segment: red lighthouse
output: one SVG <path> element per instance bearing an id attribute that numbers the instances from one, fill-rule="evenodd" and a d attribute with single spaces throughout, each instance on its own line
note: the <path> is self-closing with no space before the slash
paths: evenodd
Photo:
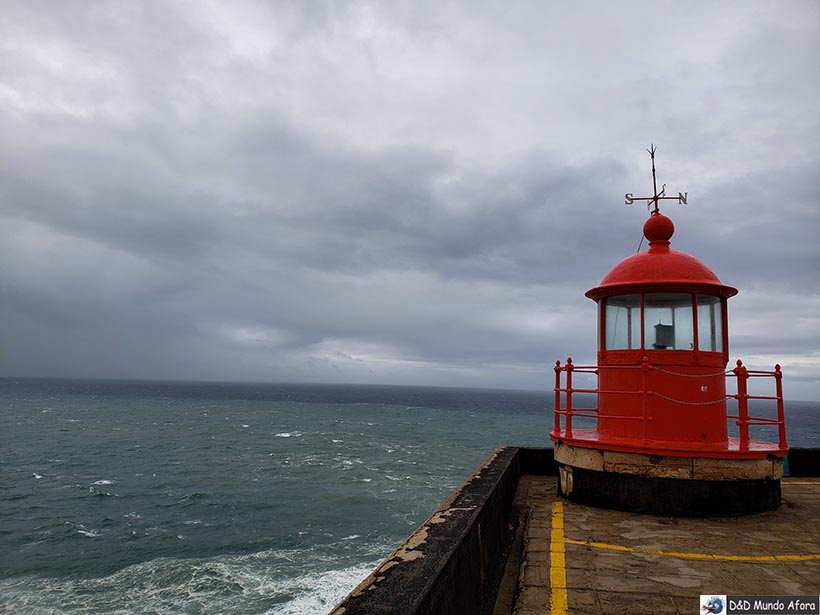
<path id="1" fill-rule="evenodd" d="M 770 509 L 779 505 L 783 458 L 787 454 L 780 367 L 771 372 L 749 371 L 739 362 L 728 373 L 728 299 L 739 292 L 722 283 L 714 272 L 697 258 L 669 247 L 675 225 L 659 211 L 659 201 L 671 198 L 685 204 L 687 195 L 666 196 L 664 187 L 657 191 L 653 146 L 651 150 L 654 195 L 643 199 L 626 194 L 627 204 L 641 199 L 654 206 L 642 230 L 650 247 L 619 262 L 587 296 L 598 303 L 598 365 L 555 364 L 555 421 L 551 436 L 560 470 L 560 489 L 566 497 L 592 504 L 660 514 L 687 515 L 729 515 Z M 774 396 L 748 395 L 747 380 L 751 377 L 773 377 Z M 776 416 L 752 417 L 749 413 L 749 399 L 769 400 Z M 753 439 L 749 430 L 762 426 L 777 430 L 778 443 Z M 597 374 L 597 388 L 573 388 L 579 373 Z M 594 393 L 597 398 L 597 408 L 578 408 L 578 393 Z"/>

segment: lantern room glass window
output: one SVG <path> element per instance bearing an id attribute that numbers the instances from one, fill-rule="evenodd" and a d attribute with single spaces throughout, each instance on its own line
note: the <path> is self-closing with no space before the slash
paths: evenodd
<path id="1" fill-rule="evenodd" d="M 606 326 L 605 349 L 640 349 L 641 343 L 640 294 L 635 294 L 608 297 L 605 302 L 605 320 Z"/>
<path id="2" fill-rule="evenodd" d="M 697 300 L 698 334 L 698 350 L 705 351 L 723 352 L 723 344 L 722 306 L 720 297 L 708 295 L 698 295 Z"/>
<path id="3" fill-rule="evenodd" d="M 638 293 L 608 297 L 603 300 L 601 305 L 603 326 L 598 332 L 604 336 L 598 341 L 601 350 L 695 350 L 695 318 L 697 318 L 697 350 L 708 352 L 724 352 L 724 299 L 713 294 L 671 293 Z"/>
<path id="4" fill-rule="evenodd" d="M 694 350 L 694 333 L 693 296 L 689 293 L 645 293 L 644 298 L 644 344 L 647 349 L 668 350 Z"/>

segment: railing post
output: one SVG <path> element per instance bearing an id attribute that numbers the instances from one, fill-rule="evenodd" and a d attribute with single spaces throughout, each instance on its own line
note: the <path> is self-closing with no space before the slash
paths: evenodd
<path id="1" fill-rule="evenodd" d="M 748 451 L 749 447 L 748 416 L 748 403 L 747 384 L 748 376 L 747 369 L 742 365 L 742 361 L 739 358 L 733 371 L 737 378 L 738 419 L 737 424 L 739 428 L 740 450 L 744 451 Z"/>
<path id="2" fill-rule="evenodd" d="M 560 435 L 560 410 L 561 406 L 560 401 L 561 368 L 560 361 L 556 360 L 554 369 L 555 373 L 554 402 L 554 427 L 553 432 L 556 436 Z"/>
<path id="3" fill-rule="evenodd" d="M 572 372 L 574 368 L 571 357 L 568 357 L 565 368 L 567 372 L 566 402 L 566 438 L 572 438 Z"/>
<path id="4" fill-rule="evenodd" d="M 784 451 L 788 446 L 787 444 L 785 424 L 784 407 L 782 388 L 782 374 L 780 365 L 776 363 L 774 376 L 776 384 L 777 409 L 778 417 L 779 448 Z"/>

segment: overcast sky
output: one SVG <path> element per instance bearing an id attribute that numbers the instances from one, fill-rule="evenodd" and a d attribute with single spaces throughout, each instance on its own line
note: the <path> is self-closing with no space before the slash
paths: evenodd
<path id="1" fill-rule="evenodd" d="M 813 0 L 712 2 L 423 2 L 45 2 L 0 0 L 0 375 L 161 379 L 386 383 L 550 389 L 554 360 L 596 361 L 595 303 L 584 297 L 618 261 L 637 251 L 647 208 L 624 205 L 624 193 L 651 194 L 648 144 L 657 143 L 658 179 L 673 193 L 688 192 L 688 204 L 662 207 L 677 225 L 672 247 L 695 255 L 741 293 L 729 302 L 730 356 L 760 370 L 783 364 L 787 398 L 820 400 L 820 3 Z"/>

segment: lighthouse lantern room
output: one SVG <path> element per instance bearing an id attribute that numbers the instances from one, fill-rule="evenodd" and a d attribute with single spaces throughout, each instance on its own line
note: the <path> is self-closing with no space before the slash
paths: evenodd
<path id="1" fill-rule="evenodd" d="M 644 198 L 626 194 L 626 202 L 647 201 L 651 213 L 642 230 L 649 248 L 622 260 L 586 296 L 598 303 L 598 365 L 574 365 L 571 359 L 556 363 L 554 425 L 550 437 L 554 444 L 562 495 L 587 503 L 657 514 L 708 516 L 734 515 L 774 508 L 780 504 L 780 479 L 787 450 L 780 366 L 771 371 L 749 371 L 738 360 L 732 371 L 726 371 L 729 358 L 727 300 L 739 291 L 722 283 L 714 272 L 697 258 L 669 247 L 675 230 L 672 220 L 659 212 L 660 200 L 673 200 L 685 204 L 689 195 L 666 196 L 665 184 L 659 192 L 655 178 L 655 146 L 651 148 L 653 196 Z M 762 377 L 774 379 L 774 395 L 749 395 L 747 380 Z M 764 426 L 778 434 L 777 443 L 750 438 L 750 430 Z M 749 400 L 769 400 L 753 403 L 773 406 L 773 416 L 751 417 Z M 597 388 L 577 388 L 580 373 L 597 375 Z M 578 407 L 580 394 L 594 394 L 598 400 L 595 408 Z"/>

